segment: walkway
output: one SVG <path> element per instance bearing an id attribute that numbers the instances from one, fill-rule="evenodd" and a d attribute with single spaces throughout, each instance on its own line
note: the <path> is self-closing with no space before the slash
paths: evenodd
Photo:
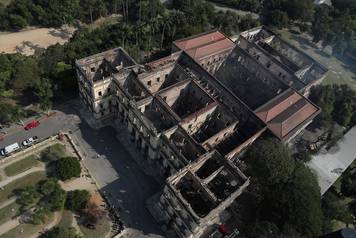
<path id="1" fill-rule="evenodd" d="M 54 214 L 54 218 L 53 219 L 50 223 L 45 225 L 39 232 L 36 232 L 30 236 L 28 237 L 31 238 L 35 238 L 39 237 L 39 235 L 43 232 L 41 231 L 48 230 L 49 230 L 55 226 L 60 222 L 62 216 L 60 215 L 63 213 L 59 212 L 55 212 Z"/>
<path id="2" fill-rule="evenodd" d="M 16 219 L 12 219 L 7 222 L 4 223 L 0 225 L 0 235 L 1 235 L 7 232 L 12 229 L 13 229 L 19 225 L 20 225 L 19 218 L 18 216 Z"/>

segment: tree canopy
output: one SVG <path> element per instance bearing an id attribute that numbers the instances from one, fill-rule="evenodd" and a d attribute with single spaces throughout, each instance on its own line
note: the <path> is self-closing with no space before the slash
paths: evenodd
<path id="1" fill-rule="evenodd" d="M 355 125 L 356 121 L 356 93 L 352 89 L 345 85 L 328 85 L 324 86 L 318 86 L 311 89 L 310 99 L 322 109 L 322 112 L 319 117 L 319 120 L 324 121 L 334 121 L 343 126 L 351 126 Z"/>
<path id="2" fill-rule="evenodd" d="M 48 231 L 47 231 L 39 236 L 39 238 L 81 238 L 81 237 L 76 231 L 74 228 L 54 227 Z"/>
<path id="3" fill-rule="evenodd" d="M 295 164 L 293 159 L 290 154 L 288 148 L 283 145 L 276 139 L 266 139 L 268 140 L 259 141 L 251 146 L 248 150 L 246 154 L 247 161 L 249 165 L 249 174 L 259 179 L 263 184 L 270 185 L 281 183 L 285 183 L 289 179 L 295 168 Z"/>
<path id="4" fill-rule="evenodd" d="M 257 213 L 255 219 L 260 229 L 256 230 L 257 234 L 265 234 L 266 232 L 273 236 L 278 237 L 276 234 L 282 237 L 300 237 L 298 236 L 315 237 L 320 235 L 323 217 L 321 205 L 320 189 L 315 176 L 302 162 L 294 160 L 287 148 L 275 139 L 265 139 L 253 144 L 243 157 L 248 166 L 248 171 L 252 176 L 252 186 L 258 189 L 256 191 L 261 200 L 258 204 Z M 261 225 L 260 221 L 267 222 L 268 226 Z"/>
<path id="5" fill-rule="evenodd" d="M 80 212 L 85 208 L 88 203 L 90 196 L 89 192 L 86 190 L 76 190 L 68 192 L 67 197 L 66 204 L 66 208 L 73 211 Z"/>
<path id="6" fill-rule="evenodd" d="M 81 166 L 77 158 L 73 157 L 63 157 L 56 162 L 56 172 L 58 177 L 62 180 L 67 180 L 74 177 L 79 177 L 81 172 Z"/>

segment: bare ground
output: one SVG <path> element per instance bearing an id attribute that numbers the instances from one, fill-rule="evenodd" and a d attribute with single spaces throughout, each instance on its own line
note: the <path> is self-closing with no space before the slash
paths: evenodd
<path id="1" fill-rule="evenodd" d="M 32 28 L 28 29 L 18 32 L 0 32 L 0 52 L 9 53 L 20 53 L 26 55 L 30 55 L 34 54 L 37 49 L 46 48 L 51 45 L 58 43 L 63 44 L 69 40 L 74 32 L 76 28 L 68 26 L 66 26 L 57 29 L 53 28 Z"/>

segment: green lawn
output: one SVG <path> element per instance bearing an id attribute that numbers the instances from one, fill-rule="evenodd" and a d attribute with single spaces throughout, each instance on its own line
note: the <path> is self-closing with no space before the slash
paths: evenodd
<path id="1" fill-rule="evenodd" d="M 54 219 L 53 213 L 52 212 L 50 216 L 47 220 L 46 224 L 39 225 L 27 224 L 26 223 L 18 225 L 18 226 L 0 236 L 0 238 L 27 238 L 32 235 L 40 231 L 49 223 Z"/>
<path id="2" fill-rule="evenodd" d="M 323 84 L 345 84 L 349 85 L 352 89 L 356 90 L 356 68 L 355 64 L 346 59 L 339 60 L 334 56 L 327 53 L 316 48 L 315 44 L 311 40 L 310 36 L 306 34 L 295 34 L 286 29 L 281 30 L 276 30 L 281 36 L 284 39 L 293 45 L 297 47 L 309 55 L 328 68 L 329 72 L 327 76 L 323 82 Z"/>
<path id="3" fill-rule="evenodd" d="M 12 0 L 0 0 L 0 4 L 1 3 L 5 6 L 9 4 Z"/>
<path id="4" fill-rule="evenodd" d="M 23 188 L 27 186 L 32 186 L 36 184 L 40 181 L 46 178 L 46 173 L 41 171 L 42 172 L 35 172 L 27 175 L 10 183 L 3 187 L 3 190 L 0 190 L 0 203 L 4 202 L 5 201 L 10 197 L 14 195 L 14 190 L 22 189 Z"/>
<path id="5" fill-rule="evenodd" d="M 93 229 L 89 229 L 83 226 L 80 226 L 80 228 L 85 238 L 92 238 L 105 237 L 110 231 L 110 224 L 109 220 L 106 217 L 101 220 L 101 222 L 100 220 L 96 226 L 96 229 L 92 230 Z M 2 238 L 1 236 L 0 238 Z"/>
<path id="6" fill-rule="evenodd" d="M 38 161 L 34 155 L 32 155 L 30 156 L 25 158 L 10 165 L 6 167 L 5 168 L 4 170 L 6 175 L 9 176 L 13 176 L 23 172 L 37 165 L 38 163 Z"/>
<path id="7" fill-rule="evenodd" d="M 60 227 L 67 228 L 72 227 L 73 219 L 73 215 L 71 211 L 65 210 L 62 213 L 62 217 L 60 221 L 57 226 Z"/>
<path id="8" fill-rule="evenodd" d="M 2 224 L 8 221 L 14 217 L 14 216 L 18 215 L 18 210 L 19 212 L 20 205 L 15 202 L 13 202 L 7 206 L 0 209 L 0 224 Z"/>

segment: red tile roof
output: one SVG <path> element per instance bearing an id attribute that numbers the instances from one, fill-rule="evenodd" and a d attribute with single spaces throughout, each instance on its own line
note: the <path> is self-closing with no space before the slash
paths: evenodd
<path id="1" fill-rule="evenodd" d="M 278 137 L 283 140 L 287 136 L 301 125 L 309 121 L 316 115 L 319 113 L 319 108 L 314 105 L 301 95 L 293 90 L 290 89 L 261 107 L 255 110 L 256 115 L 267 124 L 268 128 Z"/>
<path id="2" fill-rule="evenodd" d="M 204 33 L 200 35 L 191 37 L 176 41 L 174 43 L 179 49 L 184 51 L 193 58 L 198 59 L 226 50 L 232 49 L 236 44 L 219 31 L 215 31 L 208 33 Z"/>

